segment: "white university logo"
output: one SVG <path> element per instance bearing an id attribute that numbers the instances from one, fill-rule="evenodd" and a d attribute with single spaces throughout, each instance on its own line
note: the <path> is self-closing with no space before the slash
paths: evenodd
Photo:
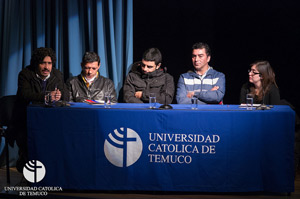
<path id="1" fill-rule="evenodd" d="M 27 181 L 31 182 L 32 183 L 36 183 L 41 181 L 44 177 L 46 173 L 46 171 L 45 167 L 40 161 L 36 160 L 32 160 L 28 162 L 27 162 L 24 167 L 23 170 L 23 174 Z"/>
<path id="2" fill-rule="evenodd" d="M 142 141 L 139 135 L 133 130 L 129 128 L 125 128 L 123 127 L 118 130 L 119 129 L 115 129 L 113 133 L 109 133 L 108 137 L 109 138 L 105 140 L 104 147 L 104 152 L 107 159 L 114 165 L 118 167 L 126 167 L 130 166 L 136 162 L 139 158 L 141 155 L 143 147 Z"/>

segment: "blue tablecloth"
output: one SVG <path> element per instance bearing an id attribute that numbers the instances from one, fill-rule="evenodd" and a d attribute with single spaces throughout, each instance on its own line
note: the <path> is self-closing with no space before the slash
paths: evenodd
<path id="1" fill-rule="evenodd" d="M 253 191 L 294 192 L 294 164 L 293 156 L 295 113 L 287 106 L 276 106 L 270 110 L 258 110 L 248 111 L 236 105 L 200 105 L 197 110 L 191 110 L 190 105 L 173 105 L 173 110 L 148 109 L 148 104 L 126 104 L 118 103 L 107 109 L 102 105 L 91 105 L 83 103 L 74 103 L 69 107 L 59 107 L 49 108 L 34 106 L 28 107 L 28 137 L 29 155 L 31 159 L 39 160 L 45 165 L 46 173 L 45 178 L 37 185 L 44 186 L 60 186 L 65 189 L 94 190 L 129 190 L 182 191 L 217 192 L 248 192 Z"/>

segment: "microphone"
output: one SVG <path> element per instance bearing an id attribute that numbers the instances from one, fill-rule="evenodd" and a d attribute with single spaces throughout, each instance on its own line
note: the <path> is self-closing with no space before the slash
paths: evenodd
<path id="1" fill-rule="evenodd" d="M 167 67 L 164 67 L 165 79 L 165 84 L 166 88 L 165 93 L 165 103 L 158 108 L 161 109 L 173 109 L 173 107 L 171 105 L 167 104 L 167 97 L 166 99 L 167 93 Z"/>

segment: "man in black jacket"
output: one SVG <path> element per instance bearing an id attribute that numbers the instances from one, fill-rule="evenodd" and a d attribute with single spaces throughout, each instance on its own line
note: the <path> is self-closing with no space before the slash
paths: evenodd
<path id="1" fill-rule="evenodd" d="M 20 100 L 27 105 L 31 102 L 34 103 L 44 103 L 45 97 L 45 91 L 51 91 L 52 101 L 67 100 L 67 92 L 66 92 L 62 73 L 54 67 L 56 60 L 55 52 L 50 48 L 42 48 L 35 49 L 31 58 L 30 65 L 25 68 L 19 73 L 18 80 L 18 88 L 17 95 Z"/>
<path id="2" fill-rule="evenodd" d="M 43 104 L 45 99 L 45 92 L 50 90 L 52 101 L 67 100 L 66 86 L 65 86 L 62 73 L 54 67 L 56 61 L 56 57 L 55 53 L 51 48 L 47 48 L 41 47 L 34 50 L 30 61 L 30 65 L 25 68 L 18 74 L 18 79 L 17 101 L 15 111 L 13 114 L 13 120 L 12 124 L 13 128 L 13 139 L 15 139 L 17 144 L 19 147 L 19 158 L 17 162 L 17 168 L 19 172 L 22 172 L 24 166 L 27 161 L 27 124 L 26 126 L 27 116 L 26 111 L 28 103 L 39 104 Z"/>
<path id="3" fill-rule="evenodd" d="M 105 95 L 111 95 L 111 102 L 117 102 L 116 93 L 115 89 L 114 84 L 111 80 L 100 75 L 99 71 L 100 65 L 100 57 L 94 52 L 87 52 L 83 55 L 81 66 L 83 71 L 77 76 L 73 77 L 68 80 L 67 84 L 69 91 L 69 97 L 70 101 L 79 102 L 83 102 L 86 100 L 96 100 L 102 102 L 104 102 Z"/>
<path id="4" fill-rule="evenodd" d="M 163 69 L 160 68 L 162 60 L 162 56 L 160 51 L 156 48 L 150 48 L 144 52 L 143 56 L 142 61 L 134 64 L 131 70 L 126 78 L 123 89 L 124 95 L 124 101 L 127 103 L 149 103 L 149 93 L 155 93 L 157 102 L 163 104 L 169 104 L 172 102 L 175 90 L 173 77 L 167 73 L 164 73 Z"/>

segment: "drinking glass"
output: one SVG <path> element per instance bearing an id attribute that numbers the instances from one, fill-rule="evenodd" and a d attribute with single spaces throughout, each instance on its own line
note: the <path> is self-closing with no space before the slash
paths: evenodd
<path id="1" fill-rule="evenodd" d="M 44 100 L 45 105 L 47 106 L 51 106 L 52 104 L 52 102 L 51 91 L 45 91 Z"/>
<path id="2" fill-rule="evenodd" d="M 111 108 L 111 95 L 108 93 L 105 94 L 105 99 L 104 101 L 105 103 L 104 102 L 105 108 Z"/>
<path id="3" fill-rule="evenodd" d="M 197 110 L 198 108 L 198 102 L 197 104 L 198 100 L 196 96 L 195 98 L 195 94 L 191 99 L 191 103 L 192 101 L 191 106 L 191 107 L 193 110 Z"/>
<path id="4" fill-rule="evenodd" d="M 156 104 L 156 97 L 155 93 L 150 93 L 149 96 L 149 107 L 150 109 L 154 109 Z"/>
<path id="5" fill-rule="evenodd" d="M 246 94 L 246 104 L 247 110 L 253 110 L 253 101 L 254 95 L 252 94 Z"/>

